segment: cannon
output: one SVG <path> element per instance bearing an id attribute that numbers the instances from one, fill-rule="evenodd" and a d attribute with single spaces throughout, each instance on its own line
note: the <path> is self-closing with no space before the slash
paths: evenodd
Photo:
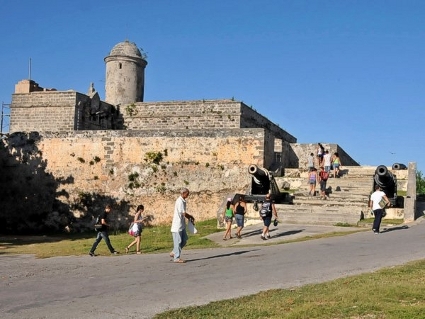
<path id="1" fill-rule="evenodd" d="M 405 170 L 407 169 L 406 165 L 405 165 L 401 163 L 395 163 L 392 165 L 392 169 L 395 170 Z"/>
<path id="2" fill-rule="evenodd" d="M 254 164 L 252 164 L 248 167 L 248 171 L 251 176 L 251 186 L 248 194 L 244 194 L 245 200 L 248 202 L 263 202 L 266 194 L 270 193 L 272 199 L 277 203 L 289 204 L 293 204 L 293 196 L 287 192 L 280 192 L 277 184 L 275 180 L 273 175 L 265 168 L 261 168 Z"/>
<path id="3" fill-rule="evenodd" d="M 387 196 L 391 204 L 391 206 L 396 207 L 398 206 L 397 195 L 397 181 L 396 176 L 389 171 L 385 165 L 379 165 L 376 169 L 374 175 L 373 192 L 377 184 Z"/>

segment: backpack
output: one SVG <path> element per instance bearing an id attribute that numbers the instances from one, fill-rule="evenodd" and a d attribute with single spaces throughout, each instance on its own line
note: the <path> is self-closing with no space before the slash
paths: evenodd
<path id="1" fill-rule="evenodd" d="M 95 220 L 94 230 L 95 229 L 96 231 L 100 231 L 98 230 L 102 229 L 103 225 L 101 223 L 100 215 L 98 215 Z"/>
<path id="2" fill-rule="evenodd" d="M 322 171 L 321 174 L 321 180 L 326 181 L 328 180 L 329 174 L 328 172 L 324 171 Z"/>
<path id="3" fill-rule="evenodd" d="M 269 201 L 265 201 L 262 205 L 262 206 L 259 213 L 261 217 L 265 217 L 270 216 L 272 211 L 271 208 L 271 202 Z"/>

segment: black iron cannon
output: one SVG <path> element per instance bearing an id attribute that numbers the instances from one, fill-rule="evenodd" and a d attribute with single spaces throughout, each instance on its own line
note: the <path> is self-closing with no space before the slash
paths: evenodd
<path id="1" fill-rule="evenodd" d="M 373 192 L 377 184 L 386 195 L 390 201 L 392 206 L 398 206 L 397 195 L 397 181 L 396 176 L 389 171 L 385 165 L 380 165 L 375 169 L 373 188 Z"/>
<path id="2" fill-rule="evenodd" d="M 405 164 L 399 163 L 395 163 L 392 165 L 392 169 L 395 170 L 406 170 L 407 168 Z"/>
<path id="3" fill-rule="evenodd" d="M 280 203 L 293 204 L 293 196 L 287 192 L 280 192 L 277 184 L 271 172 L 264 168 L 261 168 L 254 164 L 252 164 L 248 167 L 248 171 L 251 176 L 251 186 L 249 192 L 244 195 L 246 202 L 263 202 L 266 194 L 270 193 L 272 200 L 279 204 Z"/>

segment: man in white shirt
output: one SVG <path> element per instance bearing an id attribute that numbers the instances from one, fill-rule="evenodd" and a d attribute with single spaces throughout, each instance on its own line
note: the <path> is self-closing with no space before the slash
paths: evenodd
<path id="1" fill-rule="evenodd" d="M 186 188 L 182 188 L 180 192 L 181 195 L 178 198 L 175 203 L 175 206 L 171 230 L 173 238 L 174 247 L 172 252 L 170 254 L 171 257 L 173 257 L 175 263 L 184 263 L 185 261 L 180 258 L 181 254 L 182 248 L 186 245 L 188 238 L 186 231 L 186 226 L 185 217 L 192 223 L 194 223 L 194 217 L 186 212 L 186 199 L 189 195 L 189 190 Z"/>
<path id="2" fill-rule="evenodd" d="M 324 166 L 324 170 L 328 173 L 330 172 L 331 166 L 331 155 L 328 150 L 326 150 L 324 156 L 323 155 Z"/>
<path id="3" fill-rule="evenodd" d="M 375 188 L 375 192 L 371 195 L 369 203 L 369 207 L 373 210 L 374 217 L 374 221 L 372 229 L 375 234 L 379 234 L 379 230 L 383 214 L 385 208 L 389 203 L 389 201 L 385 193 L 381 190 L 380 186 L 376 185 Z M 381 200 L 385 200 L 385 206 L 383 209 L 380 205 Z"/>

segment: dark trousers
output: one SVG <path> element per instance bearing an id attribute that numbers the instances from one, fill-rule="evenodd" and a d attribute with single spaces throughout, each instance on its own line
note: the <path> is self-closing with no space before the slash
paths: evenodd
<path id="1" fill-rule="evenodd" d="M 373 211 L 374 213 L 374 220 L 372 229 L 378 232 L 379 232 L 379 230 L 383 214 L 383 210 L 381 209 L 377 209 Z"/>
<path id="2" fill-rule="evenodd" d="M 103 238 L 107 246 L 111 253 L 114 253 L 115 249 L 112 246 L 110 241 L 109 236 L 107 231 L 98 231 L 98 233 L 95 241 L 90 251 L 92 253 L 94 253 L 98 245 L 102 239 Z"/>

